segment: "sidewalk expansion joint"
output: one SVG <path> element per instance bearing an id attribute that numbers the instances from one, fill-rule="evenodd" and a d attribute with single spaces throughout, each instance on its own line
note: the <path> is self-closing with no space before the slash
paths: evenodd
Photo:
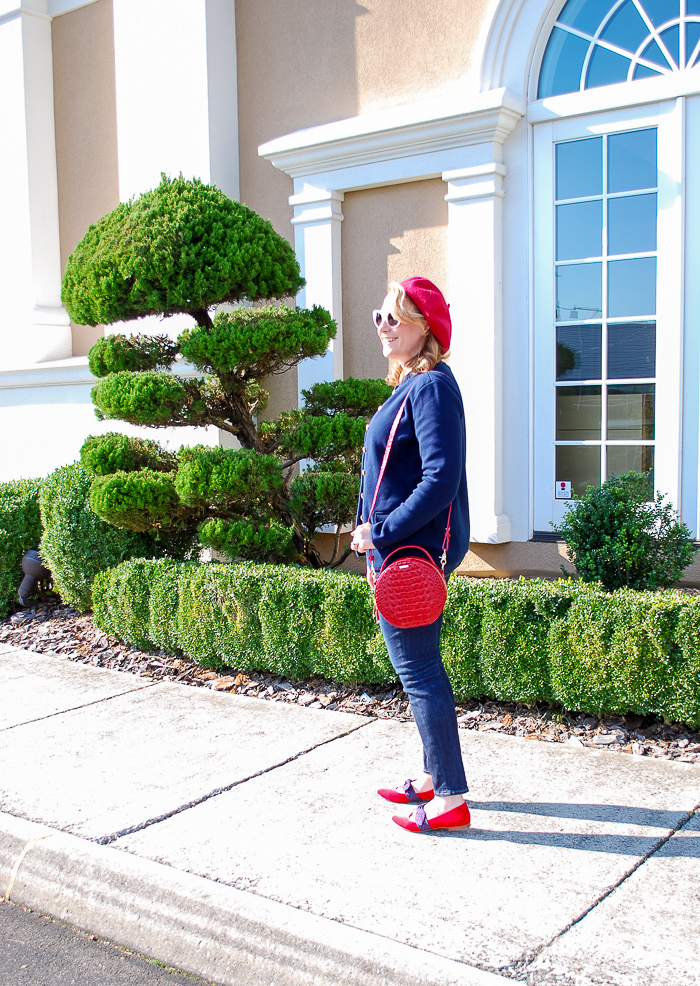
<path id="1" fill-rule="evenodd" d="M 364 727 L 377 720 L 368 718 L 365 722 L 359 724 L 338 735 L 322 741 L 296 753 L 284 760 L 246 776 L 227 785 L 216 788 L 202 796 L 177 807 L 172 810 L 139 823 L 110 834 L 92 838 L 87 840 L 102 845 L 107 845 L 125 836 L 144 830 L 201 804 L 255 778 L 263 776 L 286 765 L 315 750 L 346 737 Z"/>
<path id="2" fill-rule="evenodd" d="M 4 727 L 0 727 L 0 732 L 9 731 L 16 728 L 39 722 L 85 708 L 138 692 L 145 689 L 154 687 L 162 683 L 157 681 L 138 686 L 113 695 L 106 696 L 81 704 L 77 706 L 59 710 L 53 713 L 30 720 Z"/>
<path id="3" fill-rule="evenodd" d="M 682 829 L 688 824 L 700 809 L 700 804 L 684 814 L 666 836 L 659 839 L 657 843 L 645 854 L 638 859 L 620 878 L 617 882 L 606 890 L 587 908 L 547 941 L 526 953 L 519 959 L 509 965 L 498 970 L 499 974 L 510 979 L 527 983 L 535 986 L 536 980 L 529 979 L 528 968 L 537 958 L 540 954 L 561 938 L 574 927 L 586 918 L 589 914 L 618 889 L 639 869 L 662 848 Z"/>

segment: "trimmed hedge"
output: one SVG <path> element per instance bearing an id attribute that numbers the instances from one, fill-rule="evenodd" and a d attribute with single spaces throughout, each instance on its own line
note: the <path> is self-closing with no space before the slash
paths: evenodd
<path id="1" fill-rule="evenodd" d="M 150 535 L 119 529 L 103 521 L 90 509 L 89 501 L 93 478 L 78 462 L 56 470 L 43 481 L 40 498 L 41 512 L 44 530 L 40 546 L 41 557 L 51 570 L 54 587 L 64 601 L 79 611 L 89 610 L 92 605 L 92 585 L 96 574 L 134 556 L 153 556 L 171 552 L 176 543 L 171 540 L 161 545 Z M 188 544 L 183 541 L 183 554 Z"/>
<path id="2" fill-rule="evenodd" d="M 42 484 L 41 479 L 25 479 L 0 484 L 0 619 L 12 610 L 18 608 L 18 589 L 22 579 L 21 560 L 26 550 L 38 548 L 42 530 L 39 502 L 39 496 Z"/>
<path id="3" fill-rule="evenodd" d="M 661 593 L 620 590 L 609 595 L 601 587 L 572 580 L 477 580 L 454 578 L 450 580 L 442 641 L 443 658 L 458 701 L 481 696 L 528 703 L 542 700 L 593 713 L 652 713 L 696 727 L 700 725 L 700 597 L 669 591 Z M 318 676 L 345 682 L 387 683 L 395 680 L 379 627 L 373 619 L 371 596 L 364 579 L 354 574 L 250 563 L 231 565 L 132 560 L 97 575 L 93 592 L 95 622 L 103 631 L 142 647 L 177 651 L 205 666 L 267 671 L 295 678 Z"/>

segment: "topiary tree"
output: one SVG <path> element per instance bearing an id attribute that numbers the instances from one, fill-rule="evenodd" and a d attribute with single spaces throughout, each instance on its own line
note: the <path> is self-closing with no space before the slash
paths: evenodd
<path id="1" fill-rule="evenodd" d="M 136 532 L 159 532 L 161 537 L 197 535 L 202 543 L 235 558 L 263 561 L 295 561 L 315 567 L 338 566 L 350 553 L 340 548 L 341 527 L 353 519 L 358 495 L 360 454 L 366 422 L 391 391 L 382 381 L 351 379 L 318 384 L 304 392 L 305 407 L 285 412 L 272 422 L 259 419 L 269 401 L 265 380 L 311 358 L 324 354 L 337 329 L 327 310 L 251 304 L 293 296 L 304 283 L 290 244 L 254 212 L 203 182 L 163 178 L 158 188 L 122 205 L 91 227 L 68 261 L 61 297 L 73 320 L 93 325 L 134 319 L 151 314 L 188 313 L 196 322 L 174 341 L 164 335 L 112 335 L 99 340 L 88 355 L 91 371 L 100 379 L 91 393 L 98 417 L 155 428 L 212 424 L 236 439 L 241 448 L 183 448 L 175 455 L 157 443 L 113 433 L 87 439 L 81 453 L 81 464 L 94 476 L 89 503 L 96 514 L 110 524 Z M 323 559 L 314 543 L 317 529 L 332 524 L 336 538 L 331 559 Z M 180 356 L 202 373 L 195 379 L 180 377 L 173 370 Z M 212 309 L 222 303 L 249 305 L 212 315 Z"/>
<path id="2" fill-rule="evenodd" d="M 629 472 L 618 476 L 612 475 L 599 487 L 588 486 L 583 496 L 570 506 L 561 524 L 552 526 L 567 544 L 567 553 L 579 576 L 586 582 L 600 581 L 609 592 L 624 586 L 635 589 L 652 589 L 669 586 L 678 580 L 692 560 L 697 549 L 693 546 L 689 529 L 679 520 L 673 507 L 660 492 L 654 497 L 650 490 L 649 474 Z"/>

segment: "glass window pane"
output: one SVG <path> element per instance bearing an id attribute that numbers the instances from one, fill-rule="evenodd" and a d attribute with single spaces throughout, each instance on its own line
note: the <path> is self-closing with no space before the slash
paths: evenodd
<path id="1" fill-rule="evenodd" d="M 626 0 L 606 25 L 600 36 L 605 40 L 627 50 L 634 52 L 648 36 L 649 30 L 634 4 L 632 0 Z"/>
<path id="2" fill-rule="evenodd" d="M 563 266 L 559 265 L 556 269 L 556 298 L 557 318 L 566 320 L 598 318 L 602 312 L 602 263 L 596 262 L 587 264 L 574 264 Z"/>
<path id="3" fill-rule="evenodd" d="M 596 137 L 556 144 L 556 196 L 557 200 L 598 195 L 602 193 L 602 138 Z"/>
<path id="4" fill-rule="evenodd" d="M 596 440 L 601 438 L 601 386 L 577 386 L 567 387 L 559 386 L 556 392 L 556 437 L 558 441 Z M 557 476 L 557 479 L 566 478 Z"/>
<path id="5" fill-rule="evenodd" d="M 654 315 L 656 308 L 656 258 L 642 258 L 638 259 L 613 261 L 608 262 L 608 316 L 613 317 L 621 317 L 639 315 Z"/>
<path id="6" fill-rule="evenodd" d="M 555 27 L 549 39 L 543 60 L 538 85 L 538 98 L 578 91 L 580 87 L 582 67 L 589 47 L 588 42 L 574 35 Z"/>
<path id="7" fill-rule="evenodd" d="M 556 206 L 556 260 L 568 260 L 602 255 L 602 200 Z"/>
<path id="8" fill-rule="evenodd" d="M 642 52 L 640 57 L 660 66 L 663 69 L 670 70 L 670 66 L 668 60 L 657 42 L 654 39 Z"/>
<path id="9" fill-rule="evenodd" d="M 639 189 L 656 188 L 657 181 L 656 128 L 613 134 L 608 139 L 608 191 L 612 193 Z"/>
<path id="10" fill-rule="evenodd" d="M 633 76 L 635 80 L 637 79 L 651 77 L 657 77 L 662 74 L 644 65 L 637 64 Z"/>
<path id="11" fill-rule="evenodd" d="M 556 451 L 556 482 L 572 482 L 572 491 L 579 495 L 584 495 L 587 486 L 600 486 L 600 446 L 557 446 Z"/>
<path id="12" fill-rule="evenodd" d="M 586 324 L 578 326 L 557 326 L 557 380 L 581 380 L 600 379 L 602 371 L 602 326 Z"/>
<path id="13" fill-rule="evenodd" d="M 655 384 L 638 384 L 636 385 L 609 385 L 608 390 L 608 419 L 607 438 L 615 440 L 654 440 Z"/>
<path id="14" fill-rule="evenodd" d="M 558 17 L 559 22 L 575 27 L 579 30 L 593 35 L 610 9 L 614 0 L 569 0 Z"/>
<path id="15" fill-rule="evenodd" d="M 608 325 L 608 361 L 607 374 L 609 379 L 655 377 L 656 326 L 654 322 L 634 322 Z"/>
<path id="16" fill-rule="evenodd" d="M 591 88 L 618 83 L 626 81 L 631 63 L 630 59 L 608 49 L 596 45 L 589 63 L 585 86 L 587 88 Z"/>
<path id="17" fill-rule="evenodd" d="M 632 471 L 642 473 L 651 473 L 650 480 L 650 494 L 649 499 L 653 499 L 654 479 L 653 469 L 654 465 L 654 446 L 607 446 L 607 476 L 614 474 L 618 476 L 624 473 Z"/>
<path id="18" fill-rule="evenodd" d="M 680 0 L 642 0 L 642 4 L 653 25 L 657 28 L 669 20 L 680 17 Z"/>
<path id="19" fill-rule="evenodd" d="M 700 22 L 687 22 L 686 27 L 686 49 L 687 67 L 691 67 L 691 63 L 690 60 L 697 44 L 700 39 Z M 700 3 L 698 5 L 700 8 Z"/>
<path id="20" fill-rule="evenodd" d="M 656 193 L 610 199 L 608 203 L 608 255 L 655 251 L 657 244 L 657 198 Z"/>
<path id="21" fill-rule="evenodd" d="M 679 42 L 680 36 L 679 24 L 674 26 L 661 33 L 660 37 L 674 60 L 676 66 L 678 66 L 680 61 L 680 46 Z"/>

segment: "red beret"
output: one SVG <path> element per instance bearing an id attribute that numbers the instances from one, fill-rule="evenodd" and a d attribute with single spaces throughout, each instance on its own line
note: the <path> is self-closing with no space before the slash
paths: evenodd
<path id="1" fill-rule="evenodd" d="M 407 294 L 418 307 L 432 332 L 445 351 L 449 349 L 452 331 L 452 327 L 448 304 L 439 288 L 427 278 L 421 277 L 414 277 L 400 282 Z"/>

